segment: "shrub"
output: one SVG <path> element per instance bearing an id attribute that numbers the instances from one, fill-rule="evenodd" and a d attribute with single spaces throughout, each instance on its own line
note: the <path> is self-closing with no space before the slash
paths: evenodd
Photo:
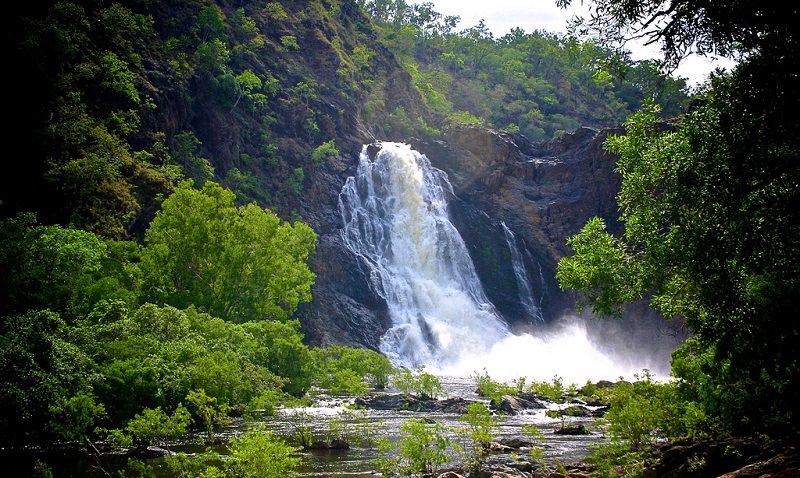
<path id="1" fill-rule="evenodd" d="M 611 405 L 603 420 L 607 425 L 607 432 L 613 440 L 625 442 L 635 451 L 653 443 L 658 438 L 674 438 L 683 432 L 680 405 L 674 384 L 669 382 L 656 382 L 648 370 L 644 370 L 642 375 L 635 375 L 636 381 L 632 383 L 620 382 L 611 392 Z"/>
<path id="2" fill-rule="evenodd" d="M 443 388 L 439 379 L 435 376 L 424 371 L 424 367 L 420 367 L 413 372 L 407 368 L 403 368 L 399 370 L 393 375 L 392 382 L 399 391 L 404 394 L 417 396 L 424 399 L 434 399 L 441 395 Z"/>
<path id="3" fill-rule="evenodd" d="M 496 431 L 498 425 L 497 420 L 483 403 L 477 402 L 473 402 L 468 407 L 466 413 L 458 419 L 465 425 L 456 430 L 457 434 L 462 440 L 463 444 L 461 449 L 465 464 L 470 470 L 477 471 L 482 463 L 483 464 L 488 456 L 494 432 Z"/>
<path id="4" fill-rule="evenodd" d="M 497 404 L 501 403 L 503 395 L 513 395 L 518 394 L 518 389 L 500 382 L 494 381 L 484 369 L 483 373 L 476 373 L 472 376 L 476 383 L 477 389 L 479 395 L 488 398 Z"/>
<path id="5" fill-rule="evenodd" d="M 383 475 L 391 477 L 410 476 L 420 473 L 435 476 L 439 466 L 449 462 L 449 457 L 446 452 L 451 440 L 445 435 L 445 427 L 439 423 L 429 423 L 423 419 L 408 419 L 400 427 L 400 439 L 394 445 L 384 436 L 380 441 L 378 447 L 379 457 L 376 461 L 376 465 Z"/>
<path id="6" fill-rule="evenodd" d="M 252 478 L 289 478 L 295 476 L 300 459 L 291 455 L 295 450 L 281 439 L 265 429 L 261 425 L 252 429 L 230 441 L 228 446 L 231 451 L 230 459 L 226 464 L 231 476 L 244 476 Z"/>
<path id="7" fill-rule="evenodd" d="M 311 159 L 315 162 L 319 162 L 328 157 L 338 156 L 340 153 L 335 144 L 335 140 L 331 140 L 323 143 L 319 146 L 312 152 Z"/>

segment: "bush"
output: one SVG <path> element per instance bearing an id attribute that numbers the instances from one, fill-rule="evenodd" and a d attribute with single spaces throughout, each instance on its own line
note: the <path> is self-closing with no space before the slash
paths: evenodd
<path id="1" fill-rule="evenodd" d="M 328 157 L 338 156 L 340 153 L 335 144 L 335 140 L 331 140 L 323 143 L 319 146 L 312 152 L 311 159 L 315 162 L 319 162 Z"/>
<path id="2" fill-rule="evenodd" d="M 488 398 L 496 404 L 500 405 L 503 395 L 513 395 L 518 394 L 518 389 L 500 382 L 494 381 L 484 369 L 483 373 L 476 373 L 472 376 L 476 383 L 477 389 L 479 395 Z"/>
<path id="3" fill-rule="evenodd" d="M 656 382 L 648 370 L 644 370 L 642 375 L 635 375 L 636 381 L 632 383 L 620 382 L 612 391 L 610 408 L 602 421 L 607 423 L 607 431 L 612 440 L 624 442 L 634 451 L 651 444 L 658 438 L 674 438 L 683 433 L 681 407 L 674 383 L 666 382 Z"/>
<path id="4" fill-rule="evenodd" d="M 417 396 L 423 399 L 435 399 L 442 393 L 443 389 L 441 382 L 437 377 L 424 371 L 424 367 L 420 367 L 413 372 L 406 368 L 400 369 L 393 375 L 392 382 L 399 391 L 404 394 Z"/>
<path id="5" fill-rule="evenodd" d="M 264 429 L 262 425 L 252 429 L 230 441 L 228 446 L 231 451 L 230 459 L 226 464 L 230 476 L 256 478 L 289 478 L 295 476 L 300 459 L 291 455 L 296 451 L 281 439 Z"/>
<path id="6" fill-rule="evenodd" d="M 483 403 L 477 402 L 473 402 L 468 407 L 466 413 L 458 419 L 465 424 L 456 431 L 463 444 L 461 448 L 465 464 L 470 470 L 477 471 L 484 462 L 488 456 L 494 433 L 498 425 L 497 420 Z"/>
<path id="7" fill-rule="evenodd" d="M 563 395 L 566 390 L 563 384 L 563 379 L 556 376 L 550 382 L 542 381 L 536 381 L 532 383 L 528 389 L 528 391 L 534 393 L 539 396 L 546 398 L 555 402 L 563 402 Z"/>
<path id="8" fill-rule="evenodd" d="M 400 427 L 400 438 L 394 446 L 383 436 L 378 447 L 379 457 L 376 461 L 376 465 L 383 475 L 391 477 L 404 476 L 410 476 L 420 473 L 428 475 L 435 475 L 438 467 L 448 462 L 449 458 L 446 451 L 450 444 L 450 440 L 445 434 L 445 427 L 439 423 L 429 423 L 423 419 L 408 419 Z"/>
<path id="9" fill-rule="evenodd" d="M 372 350 L 333 345 L 328 347 L 313 349 L 312 353 L 316 368 L 315 376 L 318 387 L 329 390 L 333 394 L 351 394 L 360 395 L 368 392 L 368 385 L 378 389 L 385 388 L 395 370 L 389 359 L 383 355 Z"/>

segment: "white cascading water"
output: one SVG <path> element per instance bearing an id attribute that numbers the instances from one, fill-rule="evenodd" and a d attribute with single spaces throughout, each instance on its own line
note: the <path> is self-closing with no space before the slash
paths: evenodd
<path id="1" fill-rule="evenodd" d="M 523 377 L 533 380 L 548 380 L 558 375 L 567 383 L 583 384 L 588 379 L 614 379 L 622 376 L 631 377 L 645 368 L 656 371 L 646 354 L 647 349 L 638 349 L 634 357 L 608 355 L 595 346 L 585 322 L 575 317 L 563 317 L 532 334 L 513 335 L 485 294 L 461 236 L 449 220 L 446 196 L 454 194 L 445 173 L 431 166 L 426 157 L 402 143 L 383 142 L 373 161 L 364 146 L 356 176 L 348 178 L 339 196 L 339 207 L 344 222 L 343 241 L 352 253 L 368 264 L 373 289 L 387 302 L 393 325 L 381 340 L 381 349 L 395 364 L 414 368 L 424 366 L 436 374 L 465 377 L 484 369 L 495 379 L 508 380 Z M 519 249 L 511 247 L 514 265 L 520 280 L 527 279 Z M 512 232 L 506 228 L 510 247 L 515 243 Z M 536 306 L 529 280 L 531 308 Z M 657 363 L 669 365 L 659 358 Z"/>
<path id="2" fill-rule="evenodd" d="M 446 195 L 453 194 L 445 173 L 432 167 L 426 157 L 402 143 L 384 142 L 374 160 L 370 159 L 366 147 L 362 150 L 357 175 L 348 179 L 340 195 L 340 210 L 344 221 L 343 238 L 348 248 L 370 265 L 372 286 L 387 302 L 393 326 L 381 339 L 381 350 L 397 364 L 413 367 L 426 366 L 434 368 L 445 367 L 471 355 L 485 352 L 511 334 L 485 295 L 462 238 L 448 218 Z"/>
<path id="3" fill-rule="evenodd" d="M 516 244 L 516 239 L 513 233 L 504 222 L 500 222 L 510 251 L 512 263 L 519 295 L 520 301 L 524 308 L 527 316 L 531 323 L 543 323 L 544 319 L 537 301 L 534 296 L 534 291 L 524 263 L 523 257 Z"/>

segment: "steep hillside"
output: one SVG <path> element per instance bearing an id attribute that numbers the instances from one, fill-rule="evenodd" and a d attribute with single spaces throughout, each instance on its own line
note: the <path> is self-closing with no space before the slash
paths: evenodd
<path id="1" fill-rule="evenodd" d="M 536 72 L 506 77 L 506 87 L 480 73 L 465 42 L 472 33 L 430 28 L 441 23 L 439 13 L 421 21 L 416 6 L 390 20 L 375 10 L 375 3 L 348 0 L 258 1 L 47 1 L 19 4 L 5 35 L 14 71 L 7 90 L 25 100 L 11 104 L 11 124 L 3 129 L 5 142 L 23 152 L 0 186 L 0 217 L 9 218 L 20 212 L 36 212 L 39 222 L 81 228 L 106 239 L 140 241 L 164 198 L 182 181 L 190 179 L 198 187 L 211 180 L 235 191 L 239 205 L 254 202 L 277 213 L 285 221 L 302 220 L 318 234 L 317 249 L 309 261 L 317 277 L 313 301 L 297 312 L 310 343 L 341 342 L 374 348 L 389 322 L 384 302 L 367 286 L 366 273 L 340 243 L 339 192 L 356 166 L 362 145 L 381 140 L 412 141 L 457 178 L 467 170 L 437 155 L 440 150 L 468 158 L 481 181 L 464 187 L 463 206 L 454 205 L 455 220 L 468 221 L 477 211 L 490 217 L 481 233 L 466 234 L 475 251 L 485 250 L 502 220 L 525 240 L 541 262 L 550 313 L 570 305 L 557 289 L 552 274 L 565 240 L 589 214 L 608 211 L 610 196 L 596 197 L 598 186 L 606 196 L 613 191 L 610 162 L 590 163 L 600 153 L 596 140 L 588 157 L 575 151 L 553 160 L 547 145 L 533 147 L 521 136 L 510 145 L 518 159 L 497 159 L 493 144 L 504 136 L 487 125 L 488 112 L 507 90 L 509 106 L 547 102 L 546 116 L 526 115 L 530 131 L 550 131 L 562 125 L 580 125 L 588 109 L 596 111 L 591 122 L 613 124 L 631 107 L 648 93 L 626 80 L 597 82 L 597 70 L 607 52 L 585 48 L 579 56 L 568 53 L 578 46 L 555 37 L 523 36 L 512 42 L 480 38 L 481 44 L 491 43 L 493 51 L 486 61 L 502 62 L 526 48 L 547 46 L 558 60 L 547 62 L 549 75 L 533 81 L 539 88 L 517 88 L 513 82 Z M 477 254 L 475 260 L 501 309 L 511 314 L 514 308 L 513 291 L 495 280 L 501 258 Z M 444 83 L 435 81 L 437 56 L 448 57 L 448 47 L 465 65 Z M 467 102 L 449 101 L 465 91 L 458 86 L 491 89 L 491 104 L 477 105 L 473 94 Z M 613 98 L 614 107 L 605 113 L 594 107 L 601 97 Z M 565 78 L 582 87 L 575 90 L 557 87 Z M 601 173 L 586 177 L 585 166 Z M 522 179 L 536 183 L 509 187 Z M 584 182 L 568 183 L 572 176 Z"/>

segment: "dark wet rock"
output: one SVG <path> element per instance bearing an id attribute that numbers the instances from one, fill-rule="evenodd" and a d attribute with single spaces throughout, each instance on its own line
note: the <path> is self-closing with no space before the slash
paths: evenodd
<path id="1" fill-rule="evenodd" d="M 305 447 L 308 450 L 345 450 L 350 448 L 349 442 L 343 439 L 335 438 L 329 441 L 320 440 L 312 442 L 311 444 Z"/>
<path id="2" fill-rule="evenodd" d="M 455 397 L 444 399 L 421 398 L 403 394 L 376 394 L 357 398 L 354 402 L 355 405 L 376 410 L 400 410 L 420 412 L 433 412 L 461 414 L 466 413 L 470 401 L 464 399 L 459 397 Z"/>
<path id="3" fill-rule="evenodd" d="M 656 445 L 651 452 L 655 462 L 645 468 L 644 473 L 645 478 L 688 478 L 702 476 L 711 476 L 723 478 L 752 478 L 769 476 L 773 478 L 795 478 L 800 476 L 800 455 L 795 444 L 785 443 L 762 443 L 755 440 L 740 438 L 732 438 L 719 441 L 702 441 L 682 440 Z"/>
<path id="4" fill-rule="evenodd" d="M 579 417 L 584 417 L 588 418 L 593 417 L 602 417 L 607 411 L 609 407 L 589 408 L 588 406 L 580 405 L 572 405 L 570 406 L 555 412 L 556 416 Z"/>
<path id="5" fill-rule="evenodd" d="M 554 430 L 553 434 L 564 435 L 587 435 L 591 433 L 583 424 L 563 424 L 562 426 Z"/>
<path id="6" fill-rule="evenodd" d="M 517 449 L 524 448 L 532 446 L 531 440 L 524 439 L 519 437 L 506 437 L 499 440 L 499 443 L 505 446 L 510 448 Z"/>
<path id="7" fill-rule="evenodd" d="M 460 474 L 453 471 L 448 471 L 438 475 L 438 477 L 436 478 L 464 478 L 464 476 Z"/>
<path id="8" fill-rule="evenodd" d="M 493 399 L 490 403 L 490 406 L 496 410 L 506 414 L 513 415 L 521 413 L 527 410 L 547 408 L 545 404 L 540 401 L 535 395 L 523 393 L 523 394 L 513 396 L 511 395 L 503 395 L 499 406 Z"/>

